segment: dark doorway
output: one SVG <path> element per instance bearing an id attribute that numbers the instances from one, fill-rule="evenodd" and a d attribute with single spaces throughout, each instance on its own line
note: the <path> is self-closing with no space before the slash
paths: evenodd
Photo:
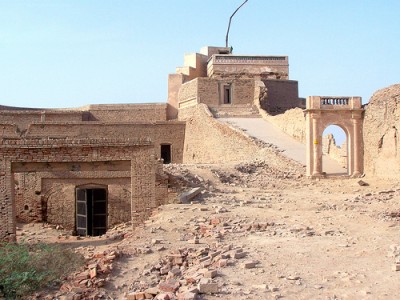
<path id="1" fill-rule="evenodd" d="M 231 86 L 229 85 L 225 85 L 224 88 L 224 104 L 231 104 Z"/>
<path id="2" fill-rule="evenodd" d="M 76 188 L 76 226 L 77 234 L 81 236 L 98 236 L 106 233 L 107 227 L 107 190 L 103 188 L 90 188 L 92 189 Z"/>
<path id="3" fill-rule="evenodd" d="M 166 164 L 172 163 L 171 162 L 171 145 L 169 144 L 165 144 L 161 145 L 161 158 L 163 159 L 163 163 Z"/>

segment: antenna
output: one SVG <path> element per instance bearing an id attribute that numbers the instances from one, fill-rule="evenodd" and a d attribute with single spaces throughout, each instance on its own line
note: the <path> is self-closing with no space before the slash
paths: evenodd
<path id="1" fill-rule="evenodd" d="M 229 20 L 229 22 L 226 35 L 226 49 L 228 46 L 228 42 L 229 34 L 231 23 L 233 17 L 236 13 L 244 4 L 248 2 L 248 0 L 245 0 L 233 13 L 230 17 Z"/>

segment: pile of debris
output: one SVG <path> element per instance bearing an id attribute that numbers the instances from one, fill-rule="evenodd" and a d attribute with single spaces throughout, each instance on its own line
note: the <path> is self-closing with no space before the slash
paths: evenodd
<path id="1" fill-rule="evenodd" d="M 93 247 L 88 247 L 90 248 L 88 252 L 85 256 L 86 262 L 84 267 L 79 271 L 72 274 L 67 277 L 65 282 L 61 286 L 59 291 L 55 296 L 61 300 L 65 300 L 72 299 L 76 300 L 89 298 L 94 299 L 98 299 L 105 295 L 105 292 L 100 290 L 99 288 L 103 287 L 110 278 L 109 277 L 113 269 L 113 262 L 122 254 L 115 250 L 109 250 L 101 252 L 92 252 Z"/>
<path id="2" fill-rule="evenodd" d="M 185 247 L 171 252 L 164 258 L 144 271 L 142 275 L 151 281 L 145 284 L 139 280 L 132 284 L 132 290 L 127 296 L 127 300 L 157 299 L 158 300 L 191 300 L 198 299 L 203 294 L 214 294 L 221 293 L 222 281 L 220 277 L 223 268 L 227 266 L 236 264 L 238 260 L 242 260 L 248 255 L 242 248 L 229 245 L 224 246 L 216 244 L 211 247 Z M 242 267 L 248 269 L 257 267 L 258 261 L 250 260 L 242 262 Z M 199 243 L 195 241 L 192 243 Z"/>

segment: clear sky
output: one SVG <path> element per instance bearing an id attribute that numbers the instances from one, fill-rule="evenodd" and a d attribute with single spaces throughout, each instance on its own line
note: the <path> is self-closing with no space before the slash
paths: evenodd
<path id="1" fill-rule="evenodd" d="M 167 75 L 183 64 L 183 54 L 198 51 L 203 45 L 224 46 L 229 16 L 244 0 L 112 0 L 25 0 L 0 0 L 0 104 L 27 107 L 73 107 L 99 103 L 124 103 L 165 102 L 167 98 Z M 301 97 L 312 95 L 349 95 L 362 96 L 365 104 L 375 90 L 400 82 L 400 0 L 250 0 L 234 17 L 230 33 L 230 42 L 236 54 L 289 55 L 290 79 L 299 80 L 299 92 Z"/>

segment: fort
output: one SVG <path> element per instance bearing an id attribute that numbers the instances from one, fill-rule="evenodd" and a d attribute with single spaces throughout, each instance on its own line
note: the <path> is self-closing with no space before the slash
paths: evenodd
<path id="1" fill-rule="evenodd" d="M 16 240 L 16 222 L 45 222 L 61 225 L 79 235 L 95 236 L 104 234 L 111 227 L 120 223 L 130 221 L 136 226 L 148 218 L 153 209 L 172 200 L 175 196 L 163 171 L 163 164 L 237 162 L 249 157 L 260 149 L 260 145 L 244 133 L 218 120 L 222 117 L 264 118 L 306 145 L 307 162 L 306 175 L 312 178 L 325 176 L 322 165 L 323 141 L 322 132 L 328 126 L 334 124 L 343 128 L 347 137 L 347 153 L 335 154 L 345 167 L 345 176 L 359 177 L 365 172 L 363 155 L 371 156 L 363 147 L 364 108 L 359 97 L 347 96 L 312 96 L 306 100 L 298 97 L 298 81 L 289 79 L 289 62 L 287 56 L 261 56 L 233 55 L 228 47 L 203 47 L 199 53 L 185 55 L 183 67 L 178 67 L 175 73 L 168 76 L 168 102 L 157 104 L 126 104 L 92 105 L 78 108 L 58 109 L 23 108 L 0 106 L 1 147 L 0 196 L 0 240 L 11 241 Z M 368 166 L 374 164 L 370 171 L 381 170 L 371 157 Z M 388 136 L 381 139 L 380 149 L 384 149 L 387 144 Z M 397 167 L 392 173 L 397 174 Z"/>

